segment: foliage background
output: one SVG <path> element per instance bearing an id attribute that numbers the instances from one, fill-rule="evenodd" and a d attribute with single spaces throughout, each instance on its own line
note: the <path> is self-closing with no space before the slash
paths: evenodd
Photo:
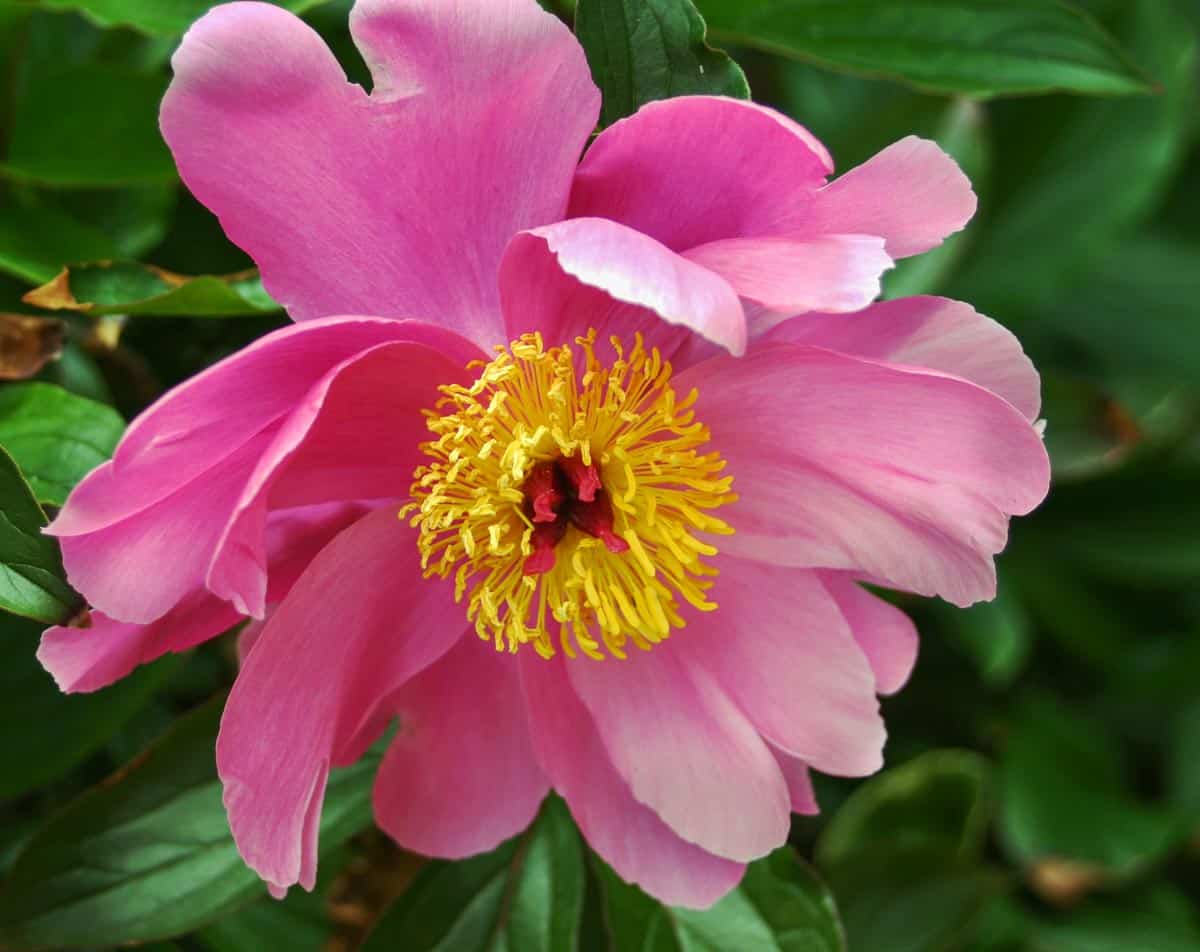
<path id="1" fill-rule="evenodd" d="M 707 914 L 661 909 L 587 855 L 561 805 L 551 800 L 531 832 L 491 856 L 459 864 L 426 864 L 397 850 L 370 827 L 370 761 L 336 775 L 327 800 L 319 890 L 275 904 L 239 863 L 226 831 L 211 755 L 218 711 L 235 666 L 229 639 L 148 666 L 127 681 L 93 695 L 61 697 L 33 658 L 40 627 L 79 608 L 37 526 L 80 476 L 108 454 L 126 421 L 169 386 L 285 321 L 250 274 L 185 282 L 145 266 L 223 277 L 252 267 L 179 183 L 155 125 L 171 49 L 209 0 L 0 0 L 0 374 L 0 441 L 25 475 L 0 456 L 0 604 L 28 617 L 0 616 L 0 949 L 89 948 L 146 940 L 157 950 L 344 949 L 379 949 L 790 950 L 874 952 L 1191 952 L 1200 949 L 1200 235 L 1196 0 L 1087 0 L 1081 8 L 1051 1 L 699 0 L 714 38 L 733 52 L 758 100 L 786 110 L 826 141 L 844 170 L 909 131 L 936 137 L 966 168 L 980 196 L 980 214 L 962 237 L 888 275 L 888 296 L 931 291 L 966 299 L 1015 330 L 1042 372 L 1055 484 L 1048 504 L 1017 524 L 1001 565 L 1001 598 L 964 612 L 928 602 L 905 603 L 923 629 L 922 653 L 910 686 L 884 704 L 890 730 L 887 770 L 866 782 L 820 781 L 821 817 L 795 819 L 791 847 L 754 866 L 743 887 Z M 738 68 L 699 43 L 703 27 L 683 0 L 583 0 L 579 25 L 612 119 L 647 99 L 700 87 L 738 93 Z M 345 30 L 348 2 L 289 1 L 326 36 L 355 80 L 366 76 Z M 70 265 L 69 297 L 61 283 L 43 287 Z"/>

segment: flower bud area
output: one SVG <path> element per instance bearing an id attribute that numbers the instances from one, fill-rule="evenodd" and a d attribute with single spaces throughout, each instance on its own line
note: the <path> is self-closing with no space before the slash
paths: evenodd
<path id="1" fill-rule="evenodd" d="M 524 335 L 484 365 L 472 386 L 447 386 L 426 421 L 434 439 L 421 446 L 428 462 L 416 471 L 409 504 L 402 512 L 417 530 L 425 576 L 454 577 L 457 596 L 480 637 L 511 653 L 528 643 L 546 659 L 563 650 L 569 657 L 626 658 L 629 642 L 646 651 L 683 626 L 679 598 L 706 612 L 718 607 L 707 595 L 716 573 L 703 559 L 718 552 L 711 539 L 734 531 L 711 512 L 736 500 L 720 454 L 701 450 L 709 440 L 708 430 L 694 418 L 695 391 L 680 401 L 670 385 L 672 367 L 638 338 L 629 349 L 615 337 L 610 342 L 616 358 L 607 367 L 597 360 L 594 331 L 568 345 L 546 349 L 539 334 Z"/>

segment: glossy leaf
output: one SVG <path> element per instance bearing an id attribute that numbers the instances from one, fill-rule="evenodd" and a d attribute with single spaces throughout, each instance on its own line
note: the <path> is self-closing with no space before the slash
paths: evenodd
<path id="1" fill-rule="evenodd" d="M 573 948 L 578 940 L 584 891 L 584 871 L 581 841 L 561 800 L 551 797 L 529 830 L 492 852 L 456 863 L 436 862 L 428 864 L 402 896 L 382 917 L 363 946 L 364 952 L 402 948 L 409 952 L 476 952 L 505 950 L 527 952 L 551 952 Z"/>
<path id="2" fill-rule="evenodd" d="M 80 600 L 64 579 L 58 542 L 40 532 L 47 521 L 31 490 L 11 456 L 0 447 L 0 609 L 50 624 L 59 623 L 71 617 L 80 606 Z"/>
<path id="3" fill-rule="evenodd" d="M 59 387 L 42 383 L 28 383 L 0 389 L 0 443 L 19 465 L 39 502 L 61 506 L 69 492 L 81 478 L 110 456 L 125 426 L 121 416 L 108 406 L 75 395 Z"/>
<path id="4" fill-rule="evenodd" d="M 256 272 L 246 272 L 224 276 L 189 276 L 176 274 L 153 266 L 131 261 L 104 261 L 75 265 L 64 269 L 52 280 L 25 295 L 24 302 L 44 309 L 76 311 L 92 315 L 233 316 L 276 311 L 279 307 L 264 290 Z"/>
<path id="5" fill-rule="evenodd" d="M 578 0 L 575 18 L 575 31 L 586 52 L 593 77 L 603 96 L 601 124 L 606 125 L 632 113 L 648 102 L 680 95 L 699 94 L 718 95 L 749 99 L 750 91 L 743 71 L 728 55 L 707 45 L 704 21 L 690 0 Z"/>
<path id="6" fill-rule="evenodd" d="M 719 38 L 812 61 L 831 68 L 901 80 L 934 91 L 982 96 L 1039 93 L 1057 90 L 1100 95 L 1146 92 L 1149 81 L 1099 25 L 1072 4 L 1042 0 L 1012 0 L 1003 4 L 987 0 L 922 0 L 900 4 L 887 0 L 700 0 L 700 9 Z"/>
<path id="7" fill-rule="evenodd" d="M 637 949 L 658 952 L 710 952 L 745 949 L 766 952 L 846 952 L 846 942 L 833 896 L 812 869 L 801 861 L 790 847 L 785 847 L 748 866 L 740 886 L 709 909 L 702 911 L 663 907 L 636 887 L 625 883 L 603 863 L 596 860 L 610 932 L 611 950 Z"/>
<path id="8" fill-rule="evenodd" d="M 215 766 L 214 745 L 223 699 L 215 699 L 178 722 L 147 754 L 106 783 L 83 794 L 55 816 L 24 848 L 0 897 L 0 946 L 15 951 L 110 945 L 181 934 L 265 891 L 265 885 L 243 864 L 229 832 Z M 321 847 L 327 850 L 370 823 L 370 790 L 378 758 L 370 754 L 354 765 L 331 774 L 321 817 Z"/>

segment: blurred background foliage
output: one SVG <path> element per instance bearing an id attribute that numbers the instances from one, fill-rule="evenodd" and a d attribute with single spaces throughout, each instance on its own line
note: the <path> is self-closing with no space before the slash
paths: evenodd
<path id="1" fill-rule="evenodd" d="M 286 321 L 216 223 L 181 187 L 155 122 L 174 46 L 209 0 L 0 0 L 0 379 L 0 530 L 0 608 L 0 714 L 0 949 L 96 948 L 137 941 L 157 950 L 366 949 L 802 950 L 868 952 L 1195 952 L 1200 949 L 1200 170 L 1196 0 L 1087 0 L 1081 7 L 1045 0 L 841 0 L 698 0 L 711 34 L 742 67 L 703 45 L 703 23 L 685 0 L 583 0 L 577 28 L 605 94 L 606 123 L 649 99 L 694 90 L 753 95 L 799 119 L 829 145 L 843 171 L 910 131 L 935 138 L 966 168 L 980 197 L 980 214 L 964 234 L 887 275 L 886 294 L 941 293 L 967 300 L 1016 331 L 1042 372 L 1055 485 L 1047 505 L 1014 526 L 997 601 L 966 611 L 905 599 L 924 636 L 911 684 L 884 704 L 890 730 L 886 771 L 860 783 L 819 778 L 820 818 L 796 818 L 791 846 L 754 865 L 741 888 L 708 913 L 666 910 L 615 878 L 582 844 L 561 804 L 551 799 L 531 830 L 494 854 L 454 865 L 405 856 L 370 827 L 371 758 L 334 776 L 323 819 L 321 879 L 317 891 L 274 903 L 238 859 L 225 826 L 212 752 L 221 696 L 236 668 L 229 640 L 157 662 L 96 695 L 62 697 L 33 658 L 40 629 L 81 609 L 38 526 L 86 471 L 109 454 L 126 421 L 166 388 Z M 328 40 L 355 81 L 369 81 L 346 31 L 347 1 L 289 0 Z M 569 21 L 575 4 L 547 4 Z"/>

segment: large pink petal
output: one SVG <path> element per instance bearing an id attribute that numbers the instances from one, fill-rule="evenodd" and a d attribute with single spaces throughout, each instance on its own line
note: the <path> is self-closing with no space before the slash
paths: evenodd
<path id="1" fill-rule="evenodd" d="M 516 231 L 562 218 L 575 163 L 598 115 L 599 99 L 581 49 L 566 27 L 531 0 L 359 0 L 351 15 L 351 31 L 375 82 L 371 95 L 350 83 L 322 39 L 295 16 L 267 3 L 236 3 L 217 7 L 190 28 L 172 61 L 176 75 L 162 107 L 161 127 L 189 189 L 220 217 L 227 234 L 256 260 L 270 291 L 298 320 L 351 311 L 438 321 L 489 347 L 501 333 L 495 275 L 504 246 Z"/>
<path id="2" fill-rule="evenodd" d="M 525 279 L 528 272 L 544 271 L 543 258 L 551 255 L 560 269 L 583 284 L 602 291 L 616 301 L 650 311 L 669 324 L 686 327 L 737 355 L 744 351 L 747 331 L 743 310 L 735 292 L 723 278 L 677 254 L 649 236 L 612 221 L 596 218 L 579 218 L 531 230 L 515 239 L 506 256 L 501 281 L 510 288 Z M 509 326 L 530 318 L 514 312 L 509 295 L 505 296 L 505 309 Z"/>
<path id="3" fill-rule="evenodd" d="M 805 762 L 772 745 L 769 744 L 787 784 L 791 800 L 791 808 L 794 813 L 809 816 L 819 814 L 820 810 L 813 787 L 810 770 Z"/>
<path id="4" fill-rule="evenodd" d="M 788 793 L 778 766 L 750 720 L 737 708 L 710 672 L 691 662 L 690 647 L 682 636 L 649 652 L 634 652 L 626 661 L 579 660 L 566 665 L 570 680 L 592 717 L 615 769 L 628 783 L 635 799 L 653 809 L 678 835 L 719 856 L 745 862 L 765 854 L 785 841 L 789 827 Z"/>
<path id="5" fill-rule="evenodd" d="M 197 591 L 183 600 L 173 609 L 157 621 L 145 626 L 116 621 L 99 612 L 92 612 L 87 627 L 51 627 L 43 634 L 37 654 L 38 659 L 64 693 L 95 691 L 123 678 L 139 666 L 170 652 L 182 652 L 231 628 L 240 617 L 232 607 L 206 593 Z"/>
<path id="6" fill-rule="evenodd" d="M 861 587 L 851 575 L 837 572 L 821 572 L 822 582 L 835 599 L 858 644 L 869 660 L 874 673 L 876 692 L 885 695 L 895 693 L 905 684 L 915 664 L 919 646 L 919 637 L 914 624 L 904 612 Z"/>
<path id="7" fill-rule="evenodd" d="M 403 847 L 430 856 L 455 859 L 490 850 L 530 824 L 550 786 L 535 759 L 519 681 L 517 660 L 508 653 L 498 653 L 491 644 L 467 635 L 438 662 L 403 686 L 395 701 L 400 727 L 379 770 L 374 793 L 375 815 L 380 826 Z"/>
<path id="8" fill-rule="evenodd" d="M 154 505 L 201 475 L 214 470 L 252 438 L 296 408 L 310 388 L 339 363 L 383 342 L 406 341 L 424 344 L 463 364 L 479 356 L 479 351 L 461 337 L 432 325 L 367 317 L 335 317 L 274 331 L 170 391 L 131 424 L 115 451 L 113 459 L 97 468 L 74 491 L 48 531 L 60 537 L 91 533 Z"/>
<path id="9" fill-rule="evenodd" d="M 718 554 L 713 563 L 721 572 L 711 593 L 719 608 L 711 613 L 687 612 L 687 625 L 674 639 L 680 652 L 705 667 L 766 739 L 773 745 L 829 774 L 863 776 L 879 770 L 886 733 L 878 709 L 873 672 L 841 612 L 816 572 L 765 565 Z"/>
<path id="10" fill-rule="evenodd" d="M 452 585 L 421 578 L 416 535 L 390 507 L 371 513 L 336 537 L 315 559 L 268 622 L 240 672 L 226 706 L 217 743 L 217 761 L 233 835 L 246 862 L 278 891 L 298 882 L 310 890 L 315 880 L 317 827 L 329 766 L 347 762 L 361 752 L 364 724 L 378 724 L 378 708 L 397 688 L 447 651 L 466 628 L 461 607 L 454 605 Z"/>
<path id="11" fill-rule="evenodd" d="M 685 251 L 684 257 L 720 275 L 734 288 L 738 295 L 771 309 L 794 313 L 817 310 L 838 312 L 860 310 L 876 299 L 881 291 L 880 279 L 883 272 L 892 267 L 892 260 L 883 250 L 884 240 L 875 236 L 834 234 L 802 239 L 783 237 L 733 238 L 711 242 Z"/>
<path id="12" fill-rule="evenodd" d="M 1028 512 L 1044 498 L 1049 484 L 1049 460 L 1036 430 L 1012 405 L 972 383 L 939 373 L 870 361 L 807 346 L 773 344 L 755 348 L 743 359 L 720 357 L 693 366 L 678 376 L 677 390 L 698 387 L 697 417 L 711 428 L 713 448 L 723 453 L 740 498 L 726 517 L 738 531 L 720 542 L 726 552 L 793 566 L 849 569 L 892 586 L 964 605 L 994 595 L 995 578 L 992 558 L 1006 543 L 1008 516 Z"/>
<path id="13" fill-rule="evenodd" d="M 627 881 L 640 885 L 646 892 L 668 904 L 698 908 L 707 907 L 738 884 L 745 866 L 716 856 L 678 837 L 651 809 L 635 800 L 627 783 L 616 773 L 590 715 L 570 685 L 562 658 L 546 661 L 527 652 L 520 659 L 521 677 L 536 754 L 557 792 L 564 798 L 580 830 L 591 847 Z"/>
<path id="14" fill-rule="evenodd" d="M 311 505 L 336 500 L 404 498 L 420 455 L 419 444 L 429 436 L 422 412 L 435 406 L 439 385 L 470 382 L 466 367 L 423 344 L 394 341 L 357 354 L 330 369 L 312 388 L 260 456 L 228 521 L 208 570 L 207 585 L 217 595 L 233 602 L 244 614 L 260 617 L 265 609 L 267 584 L 266 531 L 268 507 Z"/>
<path id="15" fill-rule="evenodd" d="M 803 234 L 856 233 L 877 235 L 886 239 L 886 251 L 895 259 L 917 254 L 939 245 L 946 237 L 963 228 L 974 214 L 978 202 L 969 182 L 952 158 L 932 142 L 911 135 L 885 148 L 866 162 L 840 176 L 814 195 L 812 203 L 789 224 Z"/>
<path id="16" fill-rule="evenodd" d="M 1031 420 L 1037 417 L 1040 406 L 1040 382 L 1037 372 L 1014 335 L 998 323 L 976 312 L 969 304 L 940 297 L 918 296 L 877 303 L 861 312 L 849 316 L 838 314 L 803 314 L 782 322 L 768 331 L 762 341 L 809 344 L 857 356 L 937 370 L 967 379 L 1006 399 Z"/>
<path id="17" fill-rule="evenodd" d="M 570 217 L 597 216 L 621 222 L 679 251 L 721 239 L 783 233 L 777 223 L 799 217 L 834 166 L 828 152 L 807 130 L 778 113 L 750 103 L 716 97 L 694 96 L 655 101 L 603 131 L 586 153 L 571 189 Z M 827 229 L 843 233 L 862 231 L 855 228 Z"/>

